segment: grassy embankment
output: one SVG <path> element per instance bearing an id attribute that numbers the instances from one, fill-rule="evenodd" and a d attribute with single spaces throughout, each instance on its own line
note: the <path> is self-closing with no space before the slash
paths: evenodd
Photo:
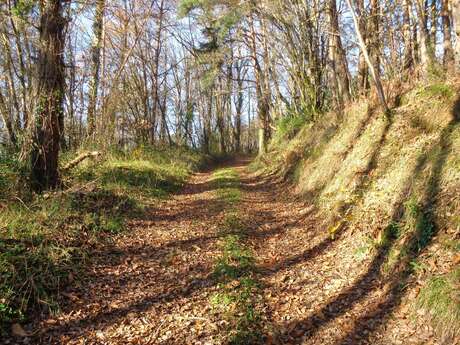
<path id="1" fill-rule="evenodd" d="M 416 87 L 395 98 L 392 113 L 388 118 L 370 101 L 362 99 L 349 106 L 341 116 L 333 113 L 324 114 L 319 120 L 301 125 L 298 118 L 284 119 L 278 128 L 268 154 L 255 162 L 253 168 L 268 173 L 273 173 L 280 179 L 292 181 L 306 200 L 311 200 L 324 222 L 320 227 L 335 237 L 349 238 L 349 250 L 358 262 L 371 262 L 372 269 L 379 270 L 391 289 L 392 306 L 408 302 L 402 298 L 411 290 L 418 299 L 410 305 L 415 319 L 422 324 L 427 317 L 431 320 L 442 338 L 449 339 L 460 333 L 460 201 L 460 84 L 453 82 L 434 82 Z"/>
<path id="2" fill-rule="evenodd" d="M 4 329 L 12 322 L 24 321 L 33 312 L 57 312 L 62 290 L 67 284 L 77 284 L 90 260 L 90 254 L 111 243 L 118 234 L 129 230 L 130 219 L 143 216 L 146 205 L 175 191 L 184 183 L 191 172 L 199 168 L 204 162 L 204 156 L 186 149 L 173 149 L 157 150 L 145 147 L 126 152 L 111 152 L 93 161 L 86 161 L 62 177 L 63 190 L 33 196 L 27 189 L 27 173 L 11 155 L 0 157 L 0 329 Z M 62 164 L 76 154 L 67 153 L 62 160 Z"/>

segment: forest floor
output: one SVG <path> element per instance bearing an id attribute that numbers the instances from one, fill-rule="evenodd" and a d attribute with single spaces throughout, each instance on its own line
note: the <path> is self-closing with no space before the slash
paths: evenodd
<path id="1" fill-rule="evenodd" d="M 354 255 L 346 250 L 353 237 L 339 234 L 333 238 L 320 226 L 312 205 L 289 192 L 289 187 L 250 173 L 247 168 L 248 159 L 238 159 L 212 171 L 195 174 L 181 191 L 166 200 L 152 199 L 143 217 L 131 220 L 129 231 L 118 236 L 114 244 L 102 252 L 96 252 L 89 275 L 81 282 L 70 287 L 63 293 L 68 299 L 59 314 L 33 324 L 34 336 L 21 339 L 5 340 L 5 344 L 246 344 L 434 344 L 433 331 L 429 326 L 416 332 L 404 303 L 396 303 L 390 286 L 380 279 L 374 257 L 357 263 Z"/>

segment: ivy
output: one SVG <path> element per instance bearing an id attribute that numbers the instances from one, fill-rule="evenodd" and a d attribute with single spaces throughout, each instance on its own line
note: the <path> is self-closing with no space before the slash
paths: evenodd
<path id="1" fill-rule="evenodd" d="M 14 6 L 11 10 L 12 15 L 16 17 L 23 18 L 27 16 L 33 9 L 36 2 L 35 0 L 18 0 Z"/>

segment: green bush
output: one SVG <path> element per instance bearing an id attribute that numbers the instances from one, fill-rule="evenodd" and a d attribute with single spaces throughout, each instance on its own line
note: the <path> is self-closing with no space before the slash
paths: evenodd
<path id="1" fill-rule="evenodd" d="M 429 98 L 430 97 L 436 98 L 440 98 L 448 100 L 452 99 L 455 95 L 455 91 L 451 86 L 446 84 L 446 83 L 441 82 L 443 83 L 434 83 L 427 86 L 426 86 L 419 91 L 420 96 Z"/>

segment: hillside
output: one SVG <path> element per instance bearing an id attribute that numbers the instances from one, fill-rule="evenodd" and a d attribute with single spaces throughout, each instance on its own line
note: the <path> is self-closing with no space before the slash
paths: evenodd
<path id="1" fill-rule="evenodd" d="M 314 228 L 329 234 L 339 250 L 334 253 L 334 267 L 351 281 L 328 295 L 329 302 L 321 310 L 320 323 L 347 316 L 360 306 L 363 310 L 351 324 L 358 330 L 345 339 L 350 343 L 361 337 L 368 338 L 377 328 L 387 329 L 389 338 L 381 343 L 457 343 L 460 323 L 459 285 L 460 241 L 460 123 L 460 104 L 458 84 L 431 83 L 420 86 L 403 94 L 398 105 L 388 117 L 366 100 L 358 100 L 339 115 L 331 113 L 316 123 L 303 126 L 293 138 L 291 132 L 281 130 L 267 155 L 258 159 L 254 166 L 283 183 L 294 184 L 296 193 L 309 204 L 305 211 L 320 223 Z M 332 276 L 328 286 L 334 285 L 337 281 Z M 328 256 L 321 242 L 318 247 Z M 412 332 L 418 328 L 417 336 Z"/>

